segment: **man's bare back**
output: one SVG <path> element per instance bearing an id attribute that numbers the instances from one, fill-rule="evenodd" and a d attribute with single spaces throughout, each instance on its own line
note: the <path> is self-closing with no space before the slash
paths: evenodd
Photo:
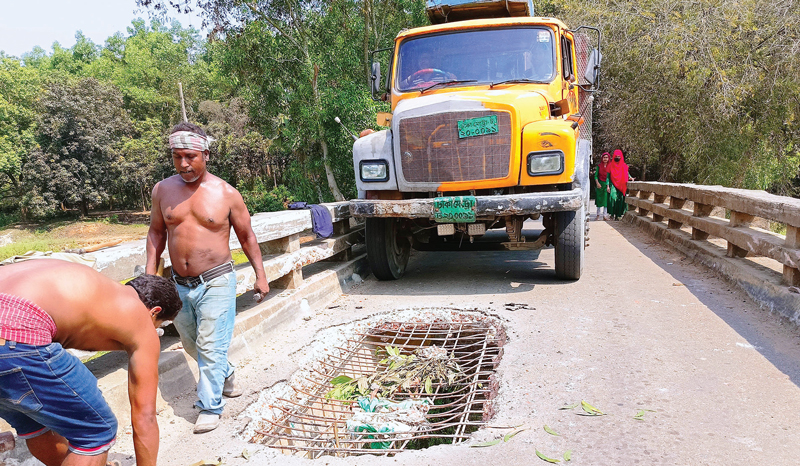
<path id="1" fill-rule="evenodd" d="M 227 183 L 210 173 L 206 173 L 202 183 L 188 185 L 176 175 L 159 182 L 153 190 L 153 204 L 160 206 L 159 213 L 154 212 L 153 222 L 162 222 L 168 234 L 168 245 L 173 268 L 179 276 L 197 276 L 211 268 L 231 260 L 229 245 L 231 224 L 230 219 L 233 203 L 241 198 L 238 192 Z"/>
<path id="2" fill-rule="evenodd" d="M 140 345 L 158 343 L 149 311 L 132 287 L 119 284 L 84 265 L 57 260 L 41 259 L 0 267 L 0 292 L 26 299 L 36 304 L 51 316 L 57 327 L 57 333 L 54 339 L 65 347 L 86 350 L 127 350 Z M 29 279 L 34 274 L 38 280 Z"/>
<path id="3" fill-rule="evenodd" d="M 163 321 L 174 319 L 181 307 L 181 301 L 173 283 L 161 277 L 139 276 L 123 286 L 85 265 L 50 259 L 38 259 L 0 267 L 0 293 L 11 297 L 4 297 L 1 326 L 4 335 L 15 335 L 13 343 L 0 339 L 1 362 L 5 364 L 0 370 L 21 372 L 21 377 L 31 377 L 28 389 L 39 390 L 40 407 L 35 420 L 25 412 L 6 405 L 0 413 L 16 429 L 32 429 L 21 433 L 46 432 L 26 437 L 27 445 L 36 458 L 48 465 L 65 464 L 103 464 L 116 434 L 116 421 L 87 369 L 63 348 L 90 350 L 122 350 L 128 353 L 128 390 L 137 465 L 155 466 L 158 452 L 159 434 L 156 418 L 156 401 L 160 344 L 156 329 Z M 31 321 L 51 332 L 55 323 L 55 334 L 46 333 L 47 341 L 33 343 L 30 333 L 43 330 Z M 46 322 L 37 307 L 52 318 Z M 37 358 L 22 360 L 29 354 L 37 354 Z"/>

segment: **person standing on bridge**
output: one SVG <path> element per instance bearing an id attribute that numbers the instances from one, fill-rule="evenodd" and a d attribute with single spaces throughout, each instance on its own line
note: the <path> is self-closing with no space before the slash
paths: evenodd
<path id="1" fill-rule="evenodd" d="M 610 156 L 608 152 L 604 152 L 601 157 L 600 163 L 597 166 L 594 176 L 596 187 L 596 193 L 595 202 L 597 209 L 596 220 L 607 219 L 606 211 L 609 203 L 610 191 L 609 172 Z"/>
<path id="2" fill-rule="evenodd" d="M 627 183 L 634 180 L 629 173 L 629 168 L 624 159 L 624 156 L 621 150 L 617 149 L 614 153 L 608 169 L 609 175 L 611 181 L 610 185 L 608 212 L 615 221 L 621 219 L 627 210 L 627 205 L 625 201 L 625 196 L 627 192 Z"/>
<path id="3" fill-rule="evenodd" d="M 26 442 L 32 455 L 46 465 L 105 465 L 108 453 L 116 438 L 117 420 L 98 388 L 97 380 L 81 361 L 64 349 L 124 351 L 128 354 L 128 392 L 136 463 L 141 466 L 156 466 L 159 447 L 159 432 L 156 414 L 160 344 L 156 329 L 163 322 L 174 318 L 183 305 L 173 283 L 162 277 L 142 275 L 123 285 L 82 264 L 52 259 L 44 259 L 0 266 L 0 418 L 6 420 Z"/>
<path id="4" fill-rule="evenodd" d="M 228 351 L 234 330 L 236 303 L 236 278 L 229 246 L 231 226 L 235 232 L 244 252 L 255 270 L 256 278 L 254 292 L 262 298 L 269 290 L 259 245 L 251 226 L 250 216 L 240 193 L 230 185 L 207 171 L 206 166 L 209 156 L 209 138 L 199 126 L 184 122 L 175 126 L 169 138 L 173 161 L 177 174 L 158 183 L 153 189 L 151 219 L 147 240 L 147 274 L 155 274 L 163 251 L 167 242 L 172 265 L 172 278 L 183 301 L 183 308 L 174 321 L 184 348 L 198 363 L 199 375 L 196 406 L 201 410 L 194 427 L 195 434 L 216 429 L 225 403 L 223 396 L 234 397 L 242 394 L 242 389 L 235 384 L 234 369 L 228 360 Z"/>

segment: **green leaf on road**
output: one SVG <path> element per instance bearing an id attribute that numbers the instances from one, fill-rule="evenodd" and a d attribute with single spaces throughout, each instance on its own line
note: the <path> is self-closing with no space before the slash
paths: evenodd
<path id="1" fill-rule="evenodd" d="M 502 439 L 496 439 L 494 440 L 493 440 L 477 444 L 470 445 L 470 447 L 488 447 L 496 445 L 502 441 Z"/>
<path id="2" fill-rule="evenodd" d="M 541 459 L 547 462 L 552 463 L 558 463 L 561 461 L 560 460 L 547 457 L 537 450 L 535 450 L 536 455 Z"/>
<path id="3" fill-rule="evenodd" d="M 520 427 L 505 435 L 503 439 L 506 443 L 507 442 L 519 433 L 523 431 L 529 429 L 526 427 Z"/>
<path id="4" fill-rule="evenodd" d="M 589 414 L 592 415 L 603 415 L 606 413 L 604 413 L 590 404 L 585 401 L 581 400 L 581 405 L 584 411 Z"/>
<path id="5" fill-rule="evenodd" d="M 564 454 L 563 457 L 566 462 L 571 461 L 571 456 L 572 452 L 571 450 L 567 450 Z"/>
<path id="6" fill-rule="evenodd" d="M 570 410 L 575 408 L 581 404 L 579 403 L 575 403 L 575 404 L 563 406 L 557 409 L 562 410 Z"/>
<path id="7" fill-rule="evenodd" d="M 561 436 L 553 430 L 553 429 L 546 425 L 543 426 L 544 430 L 548 433 L 555 436 Z"/>

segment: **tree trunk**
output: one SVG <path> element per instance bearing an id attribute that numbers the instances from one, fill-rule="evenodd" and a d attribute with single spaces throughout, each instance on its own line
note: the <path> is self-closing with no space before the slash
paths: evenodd
<path id="1" fill-rule="evenodd" d="M 335 200 L 340 201 L 346 200 L 342 194 L 339 190 L 335 179 L 333 171 L 329 163 L 328 157 L 328 149 L 326 141 L 325 141 L 320 134 L 320 143 L 322 148 L 323 154 L 323 162 L 327 178 L 328 183 Z"/>
<path id="2" fill-rule="evenodd" d="M 330 190 L 336 202 L 346 200 L 339 189 L 332 169 L 329 162 L 328 155 L 328 147 L 325 139 L 324 130 L 321 122 L 317 121 L 317 131 L 318 139 L 322 149 L 322 158 Z M 317 111 L 317 115 L 322 115 L 321 99 L 319 95 L 318 84 L 319 67 L 313 64 L 313 73 L 312 86 L 315 105 Z"/>

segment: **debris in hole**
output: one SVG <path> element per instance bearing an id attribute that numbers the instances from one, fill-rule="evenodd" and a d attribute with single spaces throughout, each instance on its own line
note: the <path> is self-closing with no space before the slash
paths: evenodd
<path id="1" fill-rule="evenodd" d="M 411 395 L 424 393 L 433 394 L 433 384 L 438 384 L 446 389 L 450 388 L 458 376 L 463 375 L 453 352 L 450 356 L 443 348 L 433 345 L 415 350 L 413 354 L 402 355 L 400 348 L 388 346 L 376 350 L 376 356 L 383 354 L 388 356 L 379 362 L 382 366 L 388 364 L 384 369 L 370 376 L 364 376 L 354 379 L 343 375 L 330 380 L 335 387 L 326 394 L 326 398 L 333 398 L 344 401 L 365 396 L 387 398 L 394 396 L 398 391 Z"/>
<path id="2" fill-rule="evenodd" d="M 310 354 L 324 355 L 293 376 L 291 381 L 263 392 L 245 414 L 253 419 L 242 434 L 244 439 L 279 449 L 284 453 L 314 458 L 329 455 L 341 457 L 360 454 L 390 455 L 408 449 L 418 449 L 437 444 L 462 442 L 494 415 L 492 400 L 500 387 L 493 373 L 500 361 L 506 336 L 499 319 L 480 313 L 444 309 L 420 309 L 390 313 L 394 320 L 381 316 L 350 324 L 352 331 L 348 336 L 341 328 L 328 329 L 307 347 Z"/>

